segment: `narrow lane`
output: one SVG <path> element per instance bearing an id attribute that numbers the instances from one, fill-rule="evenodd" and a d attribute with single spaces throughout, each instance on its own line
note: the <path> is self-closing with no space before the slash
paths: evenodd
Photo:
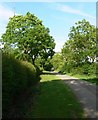
<path id="1" fill-rule="evenodd" d="M 73 77 L 66 75 L 61 75 L 56 73 L 56 74 L 60 79 L 64 80 L 65 83 L 68 84 L 73 91 L 76 95 L 80 102 L 84 110 L 85 114 L 84 113 L 85 118 L 97 118 L 98 120 L 98 115 L 97 104 L 96 104 L 98 99 L 97 96 L 96 89 L 98 89 L 98 85 L 97 87 L 95 84 L 90 83 L 86 81 L 83 81 Z"/>

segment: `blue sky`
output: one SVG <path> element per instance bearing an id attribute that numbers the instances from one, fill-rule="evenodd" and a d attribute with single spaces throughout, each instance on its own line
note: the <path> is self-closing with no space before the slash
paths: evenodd
<path id="1" fill-rule="evenodd" d="M 56 50 L 56 52 L 60 51 L 65 42 L 68 38 L 68 34 L 71 26 L 72 27 L 77 21 L 84 19 L 88 20 L 91 24 L 96 25 L 96 2 L 4 2 L 0 3 L 0 36 L 4 33 L 6 29 L 5 28 L 8 22 L 9 17 L 14 15 L 14 10 L 15 12 L 15 14 L 20 14 L 25 15 L 28 11 L 34 14 L 40 19 L 42 20 L 44 25 L 50 29 L 50 34 L 54 37 L 56 44 L 55 52 Z"/>

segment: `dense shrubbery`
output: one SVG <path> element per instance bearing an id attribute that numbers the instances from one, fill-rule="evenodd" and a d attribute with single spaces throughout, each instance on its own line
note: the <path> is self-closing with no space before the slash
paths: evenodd
<path id="1" fill-rule="evenodd" d="M 29 88 L 34 86 L 38 83 L 40 79 L 39 74 L 40 71 L 37 70 L 39 70 L 38 68 L 36 69 L 32 64 L 25 61 L 21 61 L 14 59 L 11 55 L 5 54 L 3 54 L 2 59 L 3 59 L 2 62 L 2 81 L 3 87 L 2 85 L 3 91 L 2 90 L 3 94 L 2 98 L 3 102 L 3 116 L 5 116 L 10 110 L 11 106 L 13 106 L 15 100 L 19 99 L 18 95 L 19 96 L 21 96 L 23 93 L 25 96 Z"/>
<path id="2" fill-rule="evenodd" d="M 95 75 L 96 73 L 96 63 L 91 63 L 93 64 L 85 64 L 80 66 L 74 67 L 73 68 L 70 64 L 69 66 L 65 64 L 61 69 L 61 71 L 60 69 L 61 73 L 68 73 L 79 74 L 83 75 L 81 74 L 90 75 Z"/>

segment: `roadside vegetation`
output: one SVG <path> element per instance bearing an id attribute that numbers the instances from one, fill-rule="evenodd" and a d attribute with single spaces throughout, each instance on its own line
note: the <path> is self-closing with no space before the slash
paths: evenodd
<path id="1" fill-rule="evenodd" d="M 53 57 L 51 61 L 53 65 L 54 69 L 61 73 L 68 74 L 75 76 L 76 76 L 81 79 L 86 80 L 90 82 L 97 83 L 98 85 L 98 81 L 96 76 L 97 74 L 97 66 L 96 55 L 97 51 L 96 44 L 96 30 L 95 26 L 91 25 L 89 22 L 84 19 L 81 21 L 76 22 L 74 27 L 73 25 L 70 29 L 69 38 L 65 43 L 60 53 L 56 53 Z"/>
<path id="2" fill-rule="evenodd" d="M 70 28 L 69 38 L 64 44 L 60 53 L 55 53 L 54 49 L 56 44 L 54 38 L 50 34 L 49 28 L 45 27 L 42 21 L 38 17 L 28 11 L 25 15 L 16 15 L 10 18 L 8 23 L 6 27 L 6 30 L 2 37 L 0 41 L 4 47 L 0 49 L 2 52 L 2 90 L 3 108 L 2 106 L 3 112 L 3 118 L 18 117 L 28 116 L 42 118 L 46 117 L 48 118 L 52 117 L 59 118 L 82 118 L 83 112 L 81 106 L 77 99 L 67 85 L 63 84 L 65 83 L 59 79 L 55 75 L 47 74 L 49 73 L 42 74 L 42 71 L 46 70 L 47 71 L 55 70 L 59 72 L 64 74 L 68 74 L 79 77 L 80 79 L 89 81 L 98 84 L 96 76 L 97 73 L 96 68 L 97 63 L 96 60 L 96 51 L 97 53 L 96 44 L 96 28 L 84 19 L 82 21 L 78 21 L 75 25 Z M 41 93 L 35 98 L 36 92 Z M 34 97 L 34 104 L 32 104 L 33 99 Z M 40 79 L 40 74 L 41 76 L 41 82 Z M 31 105 L 31 110 L 30 108 Z"/>
<path id="3" fill-rule="evenodd" d="M 17 60 L 10 55 L 6 54 L 3 54 L 2 59 L 2 91 L 2 114 L 3 118 L 18 117 L 22 115 L 23 115 L 22 111 L 24 104 L 28 104 L 27 100 L 29 99 L 31 92 L 34 92 L 36 88 L 35 86 L 39 83 L 40 79 L 40 75 L 37 70 L 32 64 L 25 61 L 21 61 Z"/>
<path id="4" fill-rule="evenodd" d="M 98 85 L 98 79 L 96 75 L 88 75 L 82 74 L 84 75 L 79 74 L 67 73 L 68 75 L 81 79 L 79 80 L 84 80 L 95 84 Z"/>
<path id="5" fill-rule="evenodd" d="M 40 79 L 40 73 L 41 75 L 43 69 L 49 69 L 53 66 L 50 66 L 50 60 L 54 54 L 55 43 L 53 38 L 50 34 L 49 28 L 47 28 L 43 25 L 42 20 L 38 19 L 35 15 L 28 12 L 27 11 L 26 15 L 16 15 L 10 18 L 8 23 L 6 27 L 6 32 L 2 35 L 2 39 L 0 39 L 0 41 L 4 46 L 4 47 L 0 49 L 2 52 L 2 99 L 3 103 L 2 112 L 2 117 L 5 118 L 19 118 L 24 116 L 25 112 L 25 110 L 27 110 L 29 106 L 27 105 L 29 104 L 31 99 L 33 100 L 35 93 L 37 90 Z"/>
<path id="6" fill-rule="evenodd" d="M 40 82 L 41 82 L 40 85 L 40 94 L 36 96 L 35 101 L 35 103 L 31 106 L 30 111 L 26 114 L 26 118 L 28 116 L 30 116 L 30 118 L 80 118 L 80 120 L 83 116 L 83 111 L 81 106 L 76 97 L 69 87 L 63 82 L 65 81 L 62 81 L 56 76 L 50 73 L 45 72 L 47 73 L 41 75 L 41 79 L 42 78 Z"/>

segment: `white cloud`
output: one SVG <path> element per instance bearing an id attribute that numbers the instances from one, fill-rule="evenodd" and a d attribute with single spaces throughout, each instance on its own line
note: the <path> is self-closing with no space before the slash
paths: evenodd
<path id="1" fill-rule="evenodd" d="M 55 40 L 56 45 L 55 48 L 55 52 L 60 52 L 63 46 L 67 39 L 67 38 L 68 37 L 59 35 L 57 36 L 54 32 L 53 37 Z"/>
<path id="2" fill-rule="evenodd" d="M 2 5 L 0 5 L 0 38 L 5 31 L 6 26 L 8 22 L 9 18 L 10 17 L 14 15 L 13 12 L 14 11 L 9 10 L 11 9 L 6 8 Z"/>
<path id="3" fill-rule="evenodd" d="M 11 18 L 14 14 L 15 13 L 11 10 L 7 8 L 6 8 L 2 5 L 0 5 L 0 19 L 3 20 L 8 20 L 10 16 Z"/>
<path id="4" fill-rule="evenodd" d="M 61 52 L 61 50 L 65 42 L 63 41 L 58 41 L 56 40 L 55 52 Z"/>
<path id="5" fill-rule="evenodd" d="M 6 7 L 1 4 L 0 7 L 0 37 L 1 37 L 3 33 L 4 33 L 6 29 L 6 25 L 7 25 L 10 17 L 14 16 L 14 10 L 12 10 Z M 16 14 L 17 16 L 17 13 Z"/>
<path id="6" fill-rule="evenodd" d="M 63 5 L 59 4 L 58 5 L 57 9 L 61 11 L 69 13 L 78 15 L 90 18 L 95 19 L 96 17 L 83 12 L 79 10 L 73 8 L 67 5 Z"/>

